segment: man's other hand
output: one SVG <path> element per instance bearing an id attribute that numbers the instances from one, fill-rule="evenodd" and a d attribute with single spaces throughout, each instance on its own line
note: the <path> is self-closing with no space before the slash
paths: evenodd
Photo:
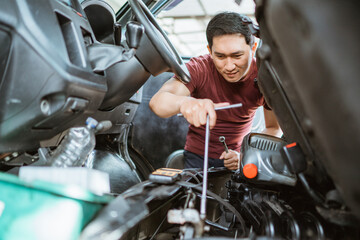
<path id="1" fill-rule="evenodd" d="M 221 154 L 220 159 L 224 160 L 224 166 L 230 170 L 237 170 L 239 167 L 240 157 L 240 153 L 233 150 L 229 150 L 229 151 L 227 154 L 225 151 Z"/>
<path id="2" fill-rule="evenodd" d="M 216 115 L 215 108 L 229 105 L 229 103 L 220 103 L 214 104 L 212 100 L 208 99 L 197 99 L 190 97 L 188 97 L 182 101 L 180 108 L 180 113 L 182 113 L 186 120 L 192 125 L 196 127 L 199 127 L 206 124 L 206 119 L 208 114 L 209 116 L 210 129 L 211 129 L 215 126 L 217 117 Z"/>

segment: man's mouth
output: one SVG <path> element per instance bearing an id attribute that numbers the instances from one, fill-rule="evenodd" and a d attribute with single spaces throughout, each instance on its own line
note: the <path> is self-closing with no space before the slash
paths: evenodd
<path id="1" fill-rule="evenodd" d="M 235 76 L 238 72 L 232 72 L 230 73 L 225 73 L 229 78 L 230 76 L 230 78 Z"/>

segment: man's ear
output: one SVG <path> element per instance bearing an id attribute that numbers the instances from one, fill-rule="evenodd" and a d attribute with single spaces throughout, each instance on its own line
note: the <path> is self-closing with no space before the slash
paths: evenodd
<path id="1" fill-rule="evenodd" d="M 208 44 L 207 47 L 207 48 L 211 56 L 212 53 L 210 48 Z"/>
<path id="2" fill-rule="evenodd" d="M 254 58 L 254 55 L 257 48 L 257 42 L 254 42 L 253 46 L 252 47 L 252 58 Z"/>

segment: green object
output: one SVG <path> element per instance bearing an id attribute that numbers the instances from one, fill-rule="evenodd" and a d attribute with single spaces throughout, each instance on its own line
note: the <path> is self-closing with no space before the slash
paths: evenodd
<path id="1" fill-rule="evenodd" d="M 36 240 L 57 240 L 55 239 L 67 240 L 78 239 L 83 228 L 94 216 L 98 211 L 114 198 L 108 195 L 99 196 L 77 186 L 56 184 L 38 180 L 30 183 L 21 180 L 16 176 L 4 173 L 0 173 L 0 239 L 5 240 L 15 240 L 19 239 Z"/>

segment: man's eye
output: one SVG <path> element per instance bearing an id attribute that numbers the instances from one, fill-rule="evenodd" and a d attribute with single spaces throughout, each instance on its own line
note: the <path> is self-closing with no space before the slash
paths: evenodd
<path id="1" fill-rule="evenodd" d="M 222 59 L 224 59 L 226 57 L 222 55 L 217 55 L 217 58 Z"/>
<path id="2" fill-rule="evenodd" d="M 233 55 L 235 56 L 233 57 L 238 59 L 242 57 L 242 53 L 241 55 Z"/>

